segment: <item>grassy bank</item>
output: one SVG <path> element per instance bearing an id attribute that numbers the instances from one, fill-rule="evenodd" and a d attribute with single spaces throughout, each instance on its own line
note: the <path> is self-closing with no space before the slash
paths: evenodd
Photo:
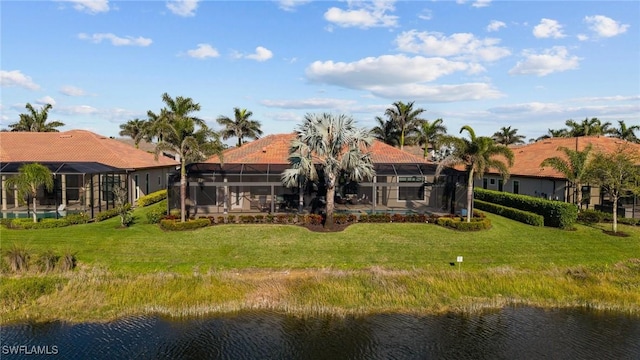
<path id="1" fill-rule="evenodd" d="M 137 224 L 127 229 L 117 229 L 117 218 L 99 223 L 44 230 L 0 230 L 0 246 L 4 252 L 15 244 L 25 247 L 35 256 L 48 250 L 76 253 L 80 265 L 74 272 L 42 274 L 29 273 L 16 275 L 4 272 L 0 280 L 0 321 L 67 319 L 72 321 L 105 320 L 133 314 L 158 313 L 180 316 L 261 308 L 303 314 L 329 313 L 336 314 L 394 311 L 422 313 L 438 313 L 448 311 L 468 311 L 518 304 L 549 307 L 588 307 L 640 314 L 640 228 L 622 227 L 631 236 L 624 238 L 608 236 L 599 228 L 580 226 L 574 231 L 532 227 L 492 215 L 493 229 L 465 234 L 430 224 L 357 224 L 340 233 L 314 233 L 300 227 L 281 225 L 218 225 L 190 232 L 163 232 L 156 226 L 144 224 L 142 213 L 137 211 Z M 465 256 L 461 267 L 451 265 L 457 256 Z"/>

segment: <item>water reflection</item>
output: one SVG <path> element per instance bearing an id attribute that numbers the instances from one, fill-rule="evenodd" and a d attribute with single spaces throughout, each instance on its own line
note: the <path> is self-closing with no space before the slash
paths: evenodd
<path id="1" fill-rule="evenodd" d="M 431 359 L 640 359 L 640 318 L 625 315 L 577 310 L 545 310 L 530 308 L 508 308 L 502 310 L 476 315 L 453 314 L 422 317 L 397 314 L 382 314 L 363 317 L 329 318 L 298 318 L 280 314 L 251 312 L 198 319 L 175 320 L 158 317 L 141 317 L 124 319 L 104 324 L 91 323 L 72 325 L 59 322 L 3 326 L 1 336 L 1 358 L 47 358 L 33 354 L 9 355 L 10 346 L 25 345 L 28 350 L 33 346 L 56 346 L 59 358 L 74 359 L 101 359 L 124 358 L 149 359 Z"/>

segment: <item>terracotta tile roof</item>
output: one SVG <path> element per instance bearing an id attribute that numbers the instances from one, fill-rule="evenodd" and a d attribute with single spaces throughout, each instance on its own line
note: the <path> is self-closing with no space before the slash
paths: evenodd
<path id="1" fill-rule="evenodd" d="M 167 166 L 179 164 L 174 160 L 161 155 L 156 162 L 153 154 L 135 148 L 120 141 L 83 130 L 72 130 L 64 132 L 0 132 L 0 162 L 18 162 L 22 161 L 49 162 L 96 162 L 123 169 L 135 169 Z"/>
<path id="2" fill-rule="evenodd" d="M 636 144 L 628 142 L 615 138 L 600 136 L 590 136 L 592 137 L 552 138 L 539 141 L 531 144 L 515 146 L 511 147 L 514 154 L 514 165 L 510 170 L 511 175 L 534 177 L 543 177 L 565 179 L 561 173 L 550 167 L 540 167 L 540 164 L 547 158 L 558 156 L 565 158 L 565 153 L 557 149 L 560 147 L 565 147 L 573 150 L 577 149 L 582 150 L 589 144 L 593 145 L 593 151 L 602 151 L 610 153 L 616 151 L 621 144 L 628 144 L 633 151 L 640 155 L 640 144 Z"/>
<path id="3" fill-rule="evenodd" d="M 288 160 L 290 143 L 295 137 L 295 133 L 281 134 L 268 135 L 257 140 L 245 144 L 240 147 L 233 148 L 226 150 L 223 154 L 223 160 L 224 164 L 289 164 Z M 375 140 L 370 150 L 372 154 L 373 162 L 379 164 L 391 163 L 432 164 L 422 157 L 416 156 L 391 146 L 379 141 Z M 206 161 L 206 163 L 220 163 L 218 156 L 213 156 Z"/>

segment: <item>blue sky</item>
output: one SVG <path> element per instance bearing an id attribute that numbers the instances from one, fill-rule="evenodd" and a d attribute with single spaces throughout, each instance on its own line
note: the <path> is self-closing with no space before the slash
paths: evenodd
<path id="1" fill-rule="evenodd" d="M 264 134 L 291 132 L 306 114 L 326 112 L 351 115 L 361 127 L 374 127 L 376 118 L 395 101 L 415 102 L 414 106 L 426 109 L 423 117 L 430 120 L 442 118 L 450 133 L 457 133 L 462 125 L 471 125 L 478 135 L 490 135 L 503 126 L 511 126 L 530 139 L 545 134 L 549 128 L 562 128 L 567 119 L 581 120 L 593 117 L 616 124 L 621 119 L 629 125 L 640 124 L 640 2 L 636 1 L 296 1 L 109 1 L 105 0 L 33 1 L 0 1 L 1 22 L 1 128 L 17 121 L 27 102 L 37 106 L 51 102 L 50 119 L 65 122 L 63 130 L 86 129 L 108 136 L 118 136 L 119 125 L 135 118 L 146 118 L 147 110 L 159 111 L 163 106 L 161 93 L 192 98 L 202 106 L 198 115 L 216 130 L 221 129 L 214 120 L 221 115 L 232 117 L 234 106 L 253 111 L 253 119 L 261 121 Z"/>

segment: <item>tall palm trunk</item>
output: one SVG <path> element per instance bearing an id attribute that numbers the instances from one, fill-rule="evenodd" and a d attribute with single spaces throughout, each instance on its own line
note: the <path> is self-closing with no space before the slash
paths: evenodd
<path id="1" fill-rule="evenodd" d="M 335 193 L 335 175 L 331 174 L 328 174 L 328 183 L 326 197 L 326 211 L 325 228 L 330 228 L 334 225 L 333 216 L 335 205 L 334 201 Z"/>
<path id="2" fill-rule="evenodd" d="M 467 222 L 471 222 L 473 207 L 473 191 L 474 173 L 473 166 L 472 168 L 469 172 L 468 176 L 467 191 L 467 211 L 466 220 Z"/>
<path id="3" fill-rule="evenodd" d="M 613 214 L 612 212 L 613 218 L 612 229 L 614 233 L 617 233 L 617 210 L 618 196 L 614 195 L 612 195 L 613 207 Z"/>
<path id="4" fill-rule="evenodd" d="M 181 173 L 180 184 L 181 216 L 181 222 L 185 222 L 186 218 L 186 191 L 187 179 L 185 162 L 182 158 L 181 161 Z"/>
<path id="5" fill-rule="evenodd" d="M 37 204 L 36 206 L 37 200 L 35 194 L 32 198 L 33 217 L 33 222 L 36 223 L 37 223 Z"/>

